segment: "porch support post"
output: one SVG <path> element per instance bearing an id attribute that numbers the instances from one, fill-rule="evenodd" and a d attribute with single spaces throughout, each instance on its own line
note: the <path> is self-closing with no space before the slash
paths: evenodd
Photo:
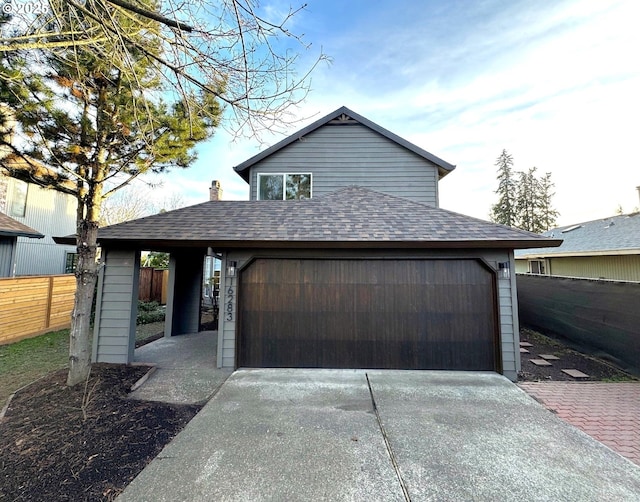
<path id="1" fill-rule="evenodd" d="M 165 337 L 199 332 L 204 258 L 206 250 L 199 249 L 197 250 L 182 250 L 170 253 L 169 273 L 167 306 L 165 322 Z"/>
<path id="2" fill-rule="evenodd" d="M 98 279 L 92 356 L 93 362 L 99 362 L 123 364 L 131 364 L 134 360 L 135 337 L 139 284 L 140 252 L 134 249 L 120 250 L 102 248 L 101 268 Z"/>

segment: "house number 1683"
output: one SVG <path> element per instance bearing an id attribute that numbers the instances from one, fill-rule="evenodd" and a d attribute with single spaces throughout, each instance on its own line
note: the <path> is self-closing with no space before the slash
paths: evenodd
<path id="1" fill-rule="evenodd" d="M 226 294 L 225 311 L 225 321 L 233 321 L 233 313 L 234 293 L 234 289 L 230 286 L 227 290 Z"/>

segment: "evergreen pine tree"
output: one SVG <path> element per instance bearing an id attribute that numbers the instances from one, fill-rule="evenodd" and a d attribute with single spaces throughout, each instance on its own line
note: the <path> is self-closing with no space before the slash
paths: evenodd
<path id="1" fill-rule="evenodd" d="M 498 202 L 491 207 L 491 221 L 502 224 L 509 226 L 514 226 L 515 222 L 516 184 L 513 171 L 513 157 L 504 149 L 494 164 L 498 167 L 498 187 L 495 193 L 499 196 Z"/>
<path id="2" fill-rule="evenodd" d="M 551 179 L 551 173 L 547 171 L 540 181 L 540 192 L 539 196 L 540 202 L 540 224 L 542 231 L 546 231 L 552 228 L 556 225 L 556 221 L 559 214 L 558 211 L 553 208 L 552 201 L 552 197 L 556 194 L 553 191 L 554 184 Z"/>
<path id="3" fill-rule="evenodd" d="M 517 188 L 517 194 L 515 208 L 516 217 L 514 226 L 526 230 L 533 232 L 540 232 L 539 215 L 539 192 L 540 194 L 539 182 L 536 176 L 536 168 L 532 167 L 526 172 L 522 172 L 518 173 L 519 177 Z"/>
<path id="4" fill-rule="evenodd" d="M 554 184 L 551 179 L 551 173 L 546 173 L 540 180 L 536 175 L 537 168 L 533 167 L 525 172 L 520 172 L 513 169 L 513 158 L 504 149 L 495 164 L 498 168 L 498 188 L 495 193 L 499 196 L 498 202 L 491 207 L 491 218 L 493 222 L 530 231 L 536 233 L 540 233 L 549 229 L 554 225 L 559 213 L 553 208 L 552 201 Z"/>
<path id="5" fill-rule="evenodd" d="M 132 22 L 138 31 L 128 33 L 132 41 L 126 58 L 115 57 L 120 41 L 105 39 L 97 46 L 80 46 L 43 51 L 5 52 L 0 71 L 0 101 L 8 105 L 20 125 L 21 141 L 11 143 L 5 141 L 3 147 L 27 163 L 27 167 L 18 168 L 6 158 L 0 160 L 0 169 L 11 176 L 74 195 L 77 200 L 77 287 L 71 327 L 68 384 L 73 385 L 85 381 L 90 371 L 90 310 L 97 277 L 96 248 L 101 205 L 104 198 L 145 172 L 161 173 L 170 166 L 188 167 L 195 158 L 192 147 L 212 134 L 219 121 L 220 108 L 214 95 L 203 91 L 177 95 L 167 93 L 153 68 L 154 62 L 148 55 L 157 52 L 159 45 L 153 36 L 158 30 L 156 21 L 146 18 L 131 19 L 134 14 L 113 11 L 113 22 L 126 29 Z M 67 23 L 58 27 L 65 33 L 90 28 L 92 20 L 75 9 L 71 15 L 59 17 Z M 224 82 L 211 80 L 208 84 L 223 92 Z"/>

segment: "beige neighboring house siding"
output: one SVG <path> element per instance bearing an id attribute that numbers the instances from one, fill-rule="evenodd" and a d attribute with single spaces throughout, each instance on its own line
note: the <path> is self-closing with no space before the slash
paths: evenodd
<path id="1" fill-rule="evenodd" d="M 631 255 L 577 256 L 540 258 L 545 262 L 546 270 L 545 275 L 579 278 L 614 280 L 640 282 L 640 254 Z M 516 273 L 530 273 L 530 261 L 538 259 L 516 259 Z"/>
<path id="2" fill-rule="evenodd" d="M 515 262 L 515 270 L 517 274 L 524 274 L 529 272 L 528 260 L 524 259 L 516 259 Z"/>
<path id="3" fill-rule="evenodd" d="M 636 255 L 601 256 L 585 257 L 569 257 L 549 258 L 550 270 L 550 275 L 572 277 L 632 281 L 640 281 L 640 254 Z"/>

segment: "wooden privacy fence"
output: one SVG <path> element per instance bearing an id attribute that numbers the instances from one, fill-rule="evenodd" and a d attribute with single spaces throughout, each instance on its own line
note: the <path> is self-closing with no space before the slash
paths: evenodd
<path id="1" fill-rule="evenodd" d="M 70 326 L 71 314 L 73 308 L 76 285 L 75 275 L 32 276 L 9 278 L 0 278 L 0 344 L 10 343 L 20 339 L 34 336 Z"/>
<path id="2" fill-rule="evenodd" d="M 139 277 L 139 293 L 138 297 L 140 301 L 147 302 L 155 301 L 161 304 L 166 304 L 168 278 L 169 270 L 155 269 L 151 267 L 141 267 Z"/>
<path id="3" fill-rule="evenodd" d="M 640 375 L 640 283 L 518 274 L 517 279 L 519 314 L 522 324 L 549 334 L 563 337 L 584 348 L 600 355 L 608 355 L 628 371 Z"/>

